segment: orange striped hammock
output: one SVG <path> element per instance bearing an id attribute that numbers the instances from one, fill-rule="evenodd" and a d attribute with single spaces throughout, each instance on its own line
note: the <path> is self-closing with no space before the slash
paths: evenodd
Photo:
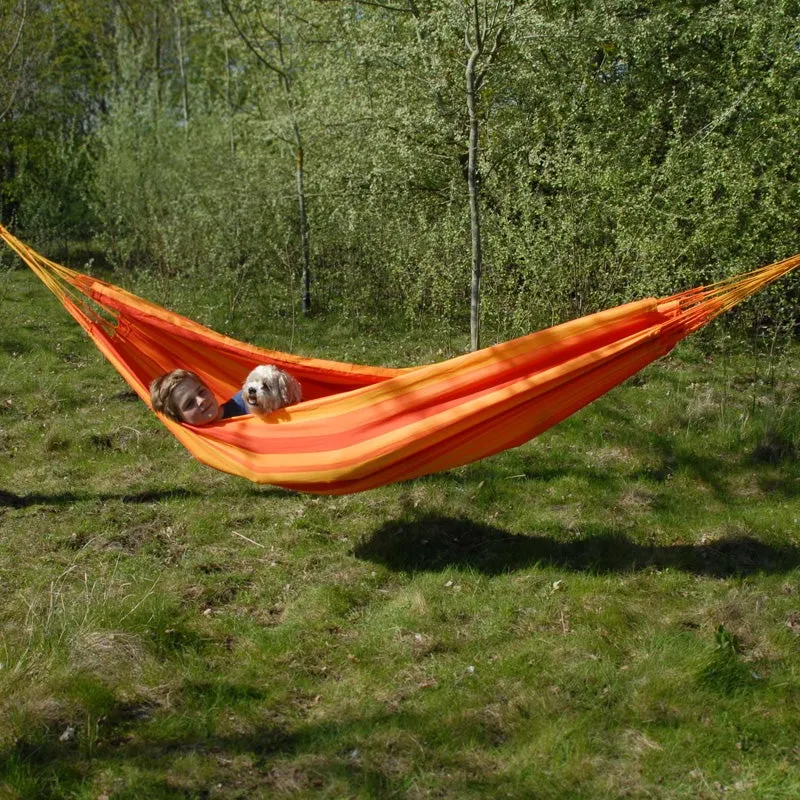
<path id="1" fill-rule="evenodd" d="M 54 293 L 140 398 L 150 406 L 148 384 L 158 375 L 176 368 L 193 369 L 223 401 L 237 392 L 252 366 L 270 362 L 296 375 L 303 387 L 305 401 L 261 419 L 245 415 L 198 428 L 158 417 L 195 458 L 212 467 L 256 482 L 325 495 L 352 493 L 460 466 L 524 443 L 575 412 L 671 350 L 685 336 L 800 265 L 800 255 L 727 280 L 660 299 L 649 297 L 439 363 L 406 369 L 374 367 L 303 357 L 254 347 L 222 335 L 104 281 L 58 265 L 33 251 L 0 226 L 0 235 Z"/>

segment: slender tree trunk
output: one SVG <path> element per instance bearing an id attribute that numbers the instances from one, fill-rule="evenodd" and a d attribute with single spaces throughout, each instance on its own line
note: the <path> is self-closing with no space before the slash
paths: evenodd
<path id="1" fill-rule="evenodd" d="M 309 313 L 311 309 L 310 278 L 310 255 L 309 234 L 307 220 L 304 187 L 304 153 L 298 127 L 295 123 L 294 129 L 296 148 L 296 178 L 302 258 L 301 276 L 302 294 L 302 309 L 305 314 Z"/>
<path id="2" fill-rule="evenodd" d="M 471 230 L 472 265 L 471 276 L 470 336 L 471 349 L 474 351 L 480 348 L 480 298 L 482 267 L 482 245 L 480 225 L 480 209 L 478 160 L 479 156 L 479 122 L 477 112 L 476 63 L 481 51 L 474 46 L 468 60 L 466 70 L 466 84 L 469 119 L 469 135 L 467 180 L 468 184 Z"/>
<path id="3" fill-rule="evenodd" d="M 290 80 L 283 59 L 283 49 L 280 45 L 279 52 L 281 67 L 280 79 L 284 90 L 287 107 L 290 113 L 295 151 L 296 165 L 296 189 L 297 193 L 302 264 L 301 265 L 301 291 L 302 295 L 301 306 L 304 314 L 310 313 L 311 307 L 311 297 L 310 286 L 311 282 L 310 267 L 310 237 L 308 224 L 304 183 L 305 178 L 304 169 L 304 149 L 302 136 L 295 109 Z"/>
<path id="4" fill-rule="evenodd" d="M 277 76 L 283 91 L 292 126 L 293 145 L 296 162 L 296 188 L 298 204 L 302 262 L 301 272 L 302 290 L 302 311 L 307 314 L 311 311 L 310 237 L 308 224 L 304 183 L 304 147 L 292 92 L 291 71 L 285 62 L 284 49 L 285 41 L 281 31 L 281 22 L 279 17 L 277 33 L 262 25 L 269 37 L 269 41 L 277 48 L 277 63 L 267 58 L 244 31 L 225 0 L 219 0 L 236 28 L 237 32 L 248 48 L 268 71 Z M 283 10 L 279 7 L 278 12 L 280 17 Z"/>
<path id="5" fill-rule="evenodd" d="M 224 50 L 226 77 L 225 88 L 226 106 L 228 115 L 229 139 L 231 156 L 232 160 L 235 159 L 236 151 L 233 119 L 234 117 L 232 104 L 231 83 L 231 64 L 229 50 L 226 42 Z"/>
<path id="6" fill-rule="evenodd" d="M 161 21 L 160 12 L 157 6 L 155 14 L 154 68 L 156 83 L 156 109 L 157 115 L 160 115 L 162 104 L 162 62 L 161 39 Z"/>
<path id="7" fill-rule="evenodd" d="M 20 15 L 20 21 L 14 40 L 0 61 L 7 69 L 5 85 L 0 93 L 0 99 L 4 103 L 4 107 L 0 112 L 0 122 L 11 112 L 16 96 L 21 84 L 25 61 L 24 55 L 21 55 L 17 78 L 12 83 L 11 76 L 13 69 L 14 55 L 22 41 L 27 12 L 27 0 L 23 0 Z"/>
<path id="8" fill-rule="evenodd" d="M 176 42 L 178 53 L 178 60 L 181 83 L 181 94 L 185 131 L 188 135 L 189 121 L 189 100 L 188 85 L 185 66 L 185 61 L 182 22 L 177 2 L 175 2 L 173 6 L 176 22 Z"/>

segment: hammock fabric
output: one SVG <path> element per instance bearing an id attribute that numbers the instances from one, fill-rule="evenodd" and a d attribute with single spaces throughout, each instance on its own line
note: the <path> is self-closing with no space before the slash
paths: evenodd
<path id="1" fill-rule="evenodd" d="M 253 347 L 222 335 L 115 286 L 44 259 L 0 226 L 0 236 L 55 294 L 140 398 L 150 406 L 148 384 L 158 375 L 179 367 L 196 371 L 222 401 L 235 394 L 253 366 L 270 362 L 294 374 L 303 386 L 305 401 L 261 419 L 248 416 L 197 427 L 176 423 L 159 414 L 161 421 L 198 460 L 212 467 L 256 482 L 322 494 L 347 494 L 460 466 L 524 443 L 588 404 L 673 348 L 685 336 L 800 265 L 800 255 L 721 282 L 660 299 L 646 298 L 436 364 L 406 369 L 371 367 L 302 357 Z"/>

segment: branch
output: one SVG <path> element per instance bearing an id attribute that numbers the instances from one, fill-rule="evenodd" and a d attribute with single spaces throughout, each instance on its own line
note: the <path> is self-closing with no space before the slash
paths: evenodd
<path id="1" fill-rule="evenodd" d="M 414 0 L 409 0 L 409 7 L 391 5 L 386 3 L 377 2 L 377 0 L 354 0 L 359 5 L 375 7 L 390 11 L 404 13 L 410 13 L 415 16 L 419 16 L 419 12 Z M 316 0 L 316 2 L 324 3 L 339 2 L 339 0 Z"/>
<path id="2" fill-rule="evenodd" d="M 0 113 L 0 121 L 2 121 L 11 110 L 13 106 L 22 81 L 21 80 L 21 76 L 19 76 L 14 87 L 8 102 L 5 108 Z"/>
<path id="3" fill-rule="evenodd" d="M 475 37 L 475 49 L 480 53 L 483 49 L 483 36 L 481 30 L 479 12 L 478 4 L 480 0 L 472 0 L 474 19 L 473 18 Z"/>
<path id="4" fill-rule="evenodd" d="M 228 4 L 227 0 L 221 0 L 222 5 L 231 20 L 241 39 L 257 59 L 265 67 L 276 74 L 283 80 L 289 79 L 285 72 L 273 64 L 265 58 L 242 29 Z"/>
<path id="5" fill-rule="evenodd" d="M 0 113 L 0 121 L 2 121 L 9 113 L 13 107 L 22 82 L 23 72 L 25 64 L 24 56 L 22 56 L 19 70 L 13 87 L 10 92 L 6 106 Z M 14 42 L 9 50 L 3 66 L 5 67 L 11 64 L 14 54 L 22 41 L 22 36 L 27 14 L 27 0 L 23 0 L 21 18 L 20 24 Z"/>
<path id="6" fill-rule="evenodd" d="M 133 20 L 129 12 L 130 10 L 122 0 L 117 0 L 116 4 L 124 17 L 132 36 L 137 45 L 141 44 L 141 39 Z"/>
<path id="7" fill-rule="evenodd" d="M 265 22 L 261 12 L 261 10 L 258 6 L 255 11 L 257 19 L 261 27 L 272 40 L 279 43 L 281 40 L 280 34 L 273 31 Z"/>
<path id="8" fill-rule="evenodd" d="M 492 47 L 486 56 L 487 67 L 495 57 L 502 44 L 505 29 L 504 25 L 497 30 Z"/>
<path id="9" fill-rule="evenodd" d="M 488 18 L 488 10 L 487 8 L 486 31 L 493 30 L 496 24 L 502 0 L 496 0 L 491 13 L 491 22 Z M 506 19 L 514 11 L 515 3 L 512 3 L 511 8 L 506 15 Z"/>
<path id="10" fill-rule="evenodd" d="M 21 40 L 24 26 L 26 21 L 27 5 L 27 0 L 23 0 L 21 19 L 15 40 L 7 55 L 4 66 L 9 64 Z"/>
<path id="11" fill-rule="evenodd" d="M 495 29 L 493 42 L 491 48 L 485 55 L 482 66 L 477 72 L 476 87 L 481 85 L 497 54 L 503 43 L 507 24 L 510 16 L 514 13 L 515 5 L 513 2 L 510 9 L 507 13 L 502 23 Z M 491 27 L 494 27 L 494 20 Z"/>

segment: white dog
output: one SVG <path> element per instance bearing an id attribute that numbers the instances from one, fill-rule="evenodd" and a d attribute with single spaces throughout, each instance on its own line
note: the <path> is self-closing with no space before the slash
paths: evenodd
<path id="1" fill-rule="evenodd" d="M 242 389 L 242 394 L 250 412 L 255 415 L 265 416 L 278 409 L 302 401 L 302 391 L 299 383 L 294 377 L 282 370 L 272 365 L 262 365 L 253 369 L 244 382 Z"/>

